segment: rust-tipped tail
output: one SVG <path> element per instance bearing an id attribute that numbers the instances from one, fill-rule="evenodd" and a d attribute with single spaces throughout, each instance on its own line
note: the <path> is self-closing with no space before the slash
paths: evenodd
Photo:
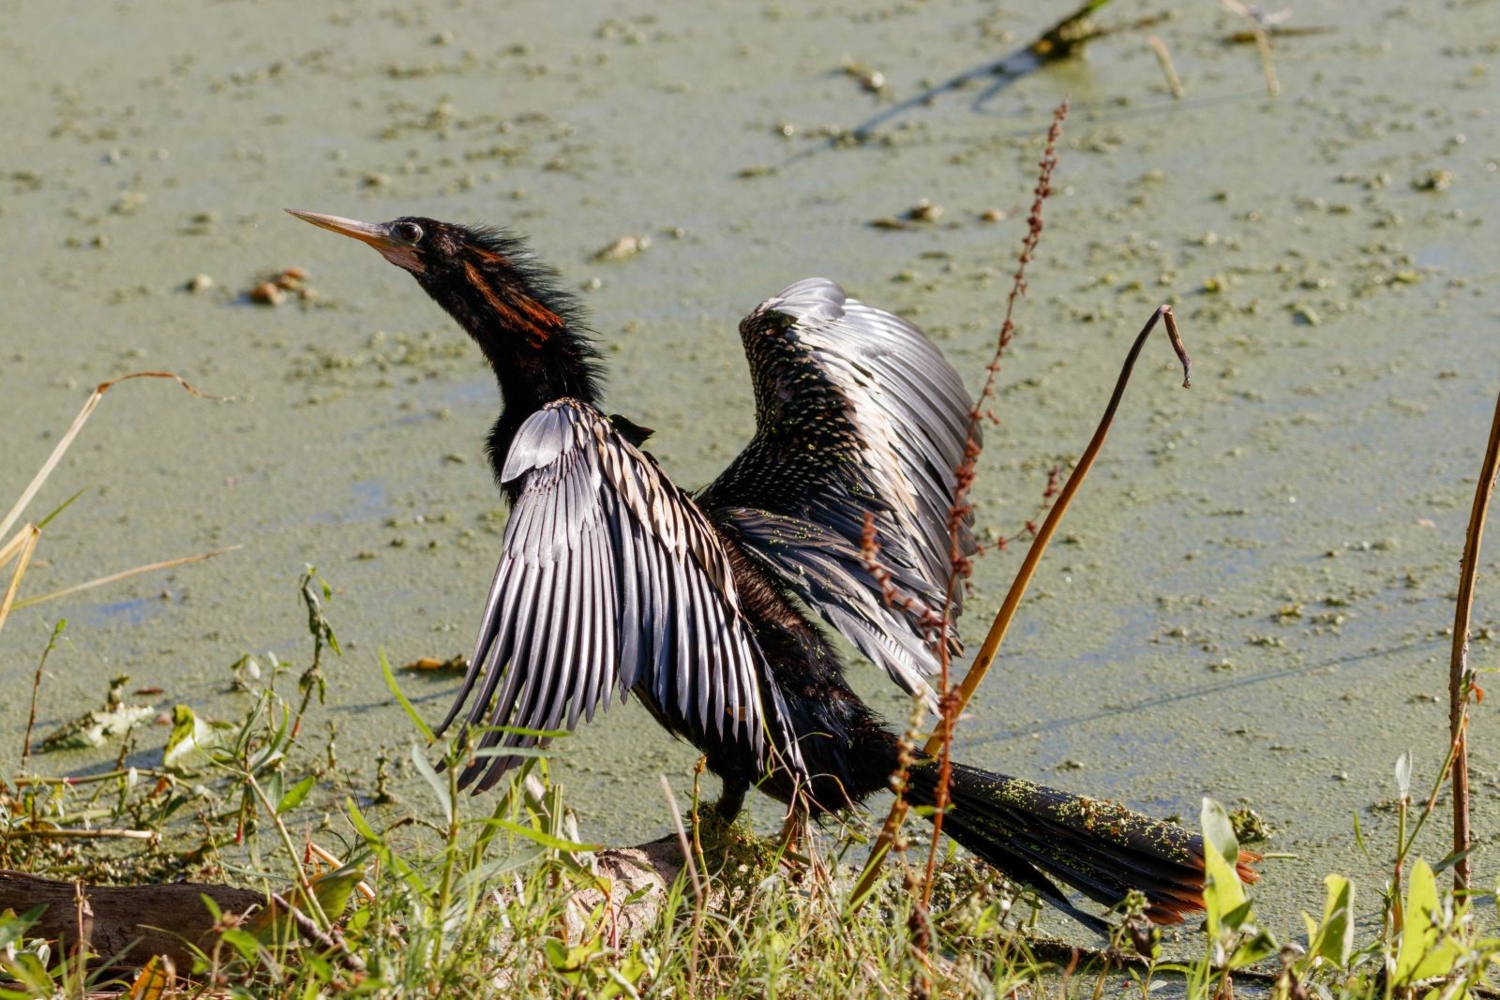
<path id="1" fill-rule="evenodd" d="M 1140 891 L 1148 900 L 1146 915 L 1157 923 L 1176 923 L 1203 908 L 1204 867 L 1202 839 L 1184 829 L 1141 815 L 1116 804 L 1088 798 L 1014 778 L 954 764 L 950 786 L 951 806 L 944 818 L 943 831 L 1014 880 L 1033 887 L 1047 900 L 1094 929 L 1106 931 L 1105 921 L 1076 907 L 1058 887 L 1058 881 L 1111 908 L 1121 903 L 1132 889 Z M 909 795 L 916 804 L 932 805 L 937 786 L 936 762 L 923 762 L 912 770 Z M 1260 857 L 1250 852 L 1241 852 L 1237 868 L 1241 879 L 1252 883 L 1260 877 L 1251 866 Z"/>

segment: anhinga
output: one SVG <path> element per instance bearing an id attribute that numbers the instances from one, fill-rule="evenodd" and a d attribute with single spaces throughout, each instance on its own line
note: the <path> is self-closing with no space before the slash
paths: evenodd
<path id="1" fill-rule="evenodd" d="M 504 407 L 488 438 L 488 459 L 512 508 L 467 676 L 442 728 L 452 723 L 478 688 L 464 725 L 484 728 L 460 783 L 486 790 L 521 759 L 504 750 L 536 745 L 532 732 L 571 729 L 612 697 L 634 693 L 665 728 L 699 748 L 725 787 L 717 810 L 732 819 L 751 786 L 817 814 L 846 808 L 887 787 L 898 765 L 899 740 L 848 686 L 835 650 L 804 609 L 815 611 L 910 693 L 932 697 L 925 678 L 937 668 L 923 612 L 942 601 L 952 563 L 949 514 L 973 405 L 956 372 L 916 327 L 856 300 L 825 278 L 800 281 L 758 306 L 740 325 L 754 386 L 758 428 L 747 447 L 714 482 L 693 496 L 675 485 L 641 447 L 649 431 L 599 410 L 601 364 L 574 300 L 510 233 L 410 216 L 376 224 L 293 210 L 308 222 L 367 243 L 410 274 L 475 340 L 497 377 Z M 1093 928 L 1103 923 L 1070 903 L 1053 878 L 1110 907 L 1136 888 L 1147 896 L 1151 918 L 1169 923 L 1202 906 L 1203 844 L 1190 833 L 1106 802 L 955 764 L 943 830 L 961 844 Z M 935 803 L 936 761 L 920 757 L 911 770 L 907 796 L 917 806 Z M 864 554 L 865 515 L 871 515 L 889 582 L 877 581 Z M 966 523 L 956 543 L 963 553 L 974 549 Z"/>

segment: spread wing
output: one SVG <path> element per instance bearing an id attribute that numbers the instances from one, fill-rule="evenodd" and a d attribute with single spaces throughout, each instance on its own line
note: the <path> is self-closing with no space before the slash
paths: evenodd
<path id="1" fill-rule="evenodd" d="M 489 727 L 476 744 L 481 752 L 460 776 L 464 785 L 482 773 L 479 791 L 489 787 L 521 759 L 503 750 L 537 745 L 536 731 L 570 730 L 618 691 L 622 698 L 634 687 L 682 734 L 708 734 L 748 744 L 757 754 L 795 754 L 779 692 L 758 682 L 759 649 L 743 613 L 722 541 L 699 509 L 600 413 L 567 398 L 537 411 L 519 428 L 502 471 L 503 483 L 520 482 L 468 672 L 442 729 L 452 723 L 477 687 L 465 725 Z"/>
<path id="2" fill-rule="evenodd" d="M 930 693 L 924 678 L 938 668 L 921 620 L 923 608 L 940 608 L 951 568 L 949 522 L 957 469 L 964 458 L 973 403 L 954 369 L 917 328 L 896 316 L 851 299 L 834 282 L 818 278 L 800 281 L 758 306 L 739 327 L 752 373 L 757 409 L 757 434 L 726 471 L 696 498 L 709 517 L 910 693 Z M 889 568 L 898 601 L 891 604 L 861 555 L 865 513 L 873 514 L 881 562 Z M 958 551 L 966 557 L 974 551 L 971 513 L 958 524 Z M 960 610 L 962 591 L 955 590 L 953 615 Z"/>

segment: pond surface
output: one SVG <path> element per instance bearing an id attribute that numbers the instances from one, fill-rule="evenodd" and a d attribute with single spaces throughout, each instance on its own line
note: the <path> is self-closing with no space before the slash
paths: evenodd
<path id="1" fill-rule="evenodd" d="M 962 759 L 1193 820 L 1202 794 L 1256 809 L 1277 831 L 1261 894 L 1268 924 L 1285 933 L 1319 905 L 1324 872 L 1353 874 L 1371 915 L 1394 839 L 1392 763 L 1409 748 L 1424 790 L 1445 753 L 1446 669 L 1458 557 L 1500 374 L 1495 305 L 1500 8 L 1493 4 L 1301 3 L 1287 26 L 1331 30 L 1273 41 L 1280 96 L 1269 97 L 1254 47 L 1224 43 L 1239 23 L 1205 3 L 1153 25 L 1187 89 L 1175 100 L 1142 30 L 1096 41 L 1084 57 L 1013 80 L 986 75 L 882 122 L 866 145 L 836 148 L 828 140 L 943 81 L 1002 59 L 1058 16 L 959 0 L 892 3 L 575 3 L 49 2 L 0 2 L 0 220 L 1 498 L 18 494 L 97 381 L 133 370 L 171 369 L 225 402 L 196 400 L 161 382 L 114 390 L 30 511 L 36 517 L 88 490 L 47 532 L 25 590 L 32 595 L 134 565 L 239 543 L 235 553 L 18 612 L 0 638 L 0 762 L 17 759 L 34 665 L 58 616 L 71 622 L 41 688 L 41 730 L 99 701 L 113 673 L 224 718 L 243 711 L 228 666 L 247 651 L 307 658 L 296 577 L 311 562 L 337 589 L 328 611 L 347 649 L 329 672 L 340 759 L 372 780 L 378 750 L 400 757 L 416 735 L 379 678 L 377 648 L 397 663 L 466 652 L 493 565 L 502 513 L 480 448 L 497 400 L 479 354 L 409 279 L 367 251 L 281 214 L 284 205 L 376 220 L 409 213 L 514 226 L 580 291 L 611 365 L 608 406 L 655 429 L 654 454 L 685 485 L 706 483 L 750 436 L 753 411 L 735 324 L 759 301 L 795 279 L 818 273 L 921 324 L 977 388 L 1002 314 L 1051 109 L 1071 97 L 1053 198 L 1003 371 L 976 497 L 979 523 L 995 536 L 1015 536 L 1035 511 L 1052 467 L 1076 457 L 1103 406 L 1130 338 L 1159 302 L 1173 302 L 1196 362 L 1193 390 L 1182 391 L 1165 343 L 1150 344 L 1104 455 L 1051 552 L 960 738 Z M 669 825 L 656 773 L 686 789 L 694 757 L 631 705 L 559 745 L 560 772 L 588 837 L 619 843 L 658 837 Z M 1484 707 L 1474 727 L 1478 883 L 1493 883 L 1499 731 Z M 964 631 L 975 647 L 1022 554 L 1019 543 L 979 561 Z M 297 266 L 317 295 L 266 308 L 243 297 L 260 276 Z M 1484 560 L 1474 662 L 1493 661 L 1494 559 Z M 429 719 L 445 709 L 455 680 L 414 677 L 405 683 Z M 858 684 L 898 721 L 906 703 L 866 664 Z M 99 767 L 113 749 L 41 759 L 57 773 Z M 594 258 L 624 234 L 650 238 L 650 248 L 623 261 Z M 884 229 L 924 198 L 944 210 L 935 221 Z M 1164 8 L 1120 0 L 1104 21 L 1124 25 Z M 157 758 L 165 730 L 141 738 L 140 763 Z M 1443 855 L 1447 836 L 1435 830 L 1423 853 Z"/>

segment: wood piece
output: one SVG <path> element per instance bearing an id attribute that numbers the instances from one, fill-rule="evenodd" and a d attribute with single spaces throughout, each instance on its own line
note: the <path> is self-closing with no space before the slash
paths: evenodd
<path id="1" fill-rule="evenodd" d="M 90 951 L 105 960 L 127 966 L 142 966 L 154 955 L 166 955 L 180 971 L 192 969 L 193 945 L 207 953 L 214 947 L 213 920 L 201 897 L 210 896 L 225 915 L 242 915 L 267 904 L 265 893 L 223 885 L 184 882 L 156 885 L 82 887 L 88 911 L 82 917 Z M 600 888 L 582 888 L 567 905 L 565 927 L 568 938 L 577 942 L 602 931 L 613 946 L 644 936 L 654 925 L 683 861 L 674 839 L 580 856 L 610 888 L 608 905 L 598 912 L 606 896 Z M 20 915 L 41 904 L 48 908 L 27 935 L 58 942 L 58 949 L 70 952 L 80 934 L 76 884 L 0 868 L 0 912 L 10 908 Z"/>
<path id="2" fill-rule="evenodd" d="M 97 956 L 138 967 L 156 954 L 167 955 L 180 970 L 191 969 L 193 956 L 190 944 L 208 952 L 214 946 L 213 919 L 201 897 L 210 896 L 223 913 L 241 915 L 264 904 L 266 896 L 261 892 L 222 885 L 185 882 L 142 886 L 83 886 L 83 892 L 92 916 L 85 917 L 85 932 L 90 938 L 88 949 Z M 48 907 L 29 935 L 59 941 L 62 950 L 71 951 L 78 937 L 79 917 L 75 883 L 48 879 L 16 871 L 0 870 L 0 911 L 11 909 L 20 915 L 41 904 Z"/>

